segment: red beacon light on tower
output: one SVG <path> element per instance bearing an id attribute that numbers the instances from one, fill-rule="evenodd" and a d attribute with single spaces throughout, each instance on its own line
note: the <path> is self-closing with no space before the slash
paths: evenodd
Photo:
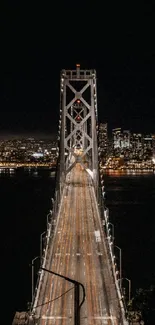
<path id="1" fill-rule="evenodd" d="M 77 103 L 80 104 L 80 100 L 78 98 Z"/>
<path id="2" fill-rule="evenodd" d="M 76 118 L 77 121 L 81 121 L 81 116 L 77 115 Z"/>

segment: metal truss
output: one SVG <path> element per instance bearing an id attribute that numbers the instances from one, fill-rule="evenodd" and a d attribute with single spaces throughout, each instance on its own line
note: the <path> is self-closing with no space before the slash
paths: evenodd
<path id="1" fill-rule="evenodd" d="M 74 166 L 78 162 L 90 173 L 95 185 L 97 185 L 98 173 L 98 159 L 97 136 L 97 100 L 96 77 L 96 70 L 81 70 L 80 65 L 76 64 L 76 70 L 62 70 L 61 75 L 60 102 L 61 100 L 59 125 L 60 131 L 60 166 L 61 174 L 66 175 Z"/>

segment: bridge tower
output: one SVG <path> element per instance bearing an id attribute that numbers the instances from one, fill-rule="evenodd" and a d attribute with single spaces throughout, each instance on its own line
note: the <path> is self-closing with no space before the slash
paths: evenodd
<path id="1" fill-rule="evenodd" d="M 64 180 L 67 174 L 74 166 L 78 161 L 82 167 L 91 175 L 97 195 L 98 181 L 98 157 L 97 134 L 98 121 L 97 112 L 97 98 L 96 75 L 96 70 L 81 70 L 80 66 L 78 63 L 75 70 L 61 70 L 60 89 L 60 119 L 59 123 L 60 137 L 59 151 L 60 175 L 60 184 L 64 184 Z"/>

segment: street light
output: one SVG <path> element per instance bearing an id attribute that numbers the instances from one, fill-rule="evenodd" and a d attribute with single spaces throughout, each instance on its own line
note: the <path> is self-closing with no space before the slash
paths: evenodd
<path id="1" fill-rule="evenodd" d="M 40 261 L 42 257 L 42 248 L 43 244 L 42 246 L 43 239 L 43 235 L 47 232 L 45 230 L 42 234 L 41 232 L 40 239 Z"/>
<path id="2" fill-rule="evenodd" d="M 104 216 L 107 223 L 109 219 L 109 209 L 106 207 L 104 210 Z"/>
<path id="3" fill-rule="evenodd" d="M 54 207 L 54 200 L 55 199 L 51 198 L 52 204 Z"/>
<path id="4" fill-rule="evenodd" d="M 77 281 L 60 274 L 57 273 L 42 267 L 41 266 L 41 270 L 42 270 L 49 273 L 53 274 L 66 280 L 74 284 L 74 324 L 76 325 L 80 325 L 80 311 L 81 307 L 83 304 L 85 300 L 86 295 L 85 294 L 85 288 L 83 284 Z M 80 286 L 82 287 L 83 293 L 82 301 L 80 303 Z"/>
<path id="5" fill-rule="evenodd" d="M 50 210 L 50 211 L 47 215 L 47 227 L 48 229 L 49 217 L 52 216 L 52 210 Z"/>
<path id="6" fill-rule="evenodd" d="M 120 267 L 119 265 L 120 279 L 120 289 L 122 292 L 121 278 L 122 280 L 122 249 L 118 246 L 115 245 L 114 247 L 116 247 L 119 251 L 119 261 Z"/>
<path id="7" fill-rule="evenodd" d="M 131 280 L 127 278 L 123 278 L 119 280 L 122 282 L 122 280 L 127 280 L 128 282 L 128 302 L 130 302 L 131 298 Z"/>
<path id="8" fill-rule="evenodd" d="M 107 226 L 111 225 L 112 229 L 112 237 L 114 243 L 114 226 L 110 221 L 109 223 L 108 221 Z M 108 230 L 110 230 L 109 228 Z"/>
<path id="9" fill-rule="evenodd" d="M 32 272 L 32 302 L 33 304 L 34 290 L 34 261 L 38 259 L 40 257 L 38 256 L 33 259 L 32 260 L 32 264 L 31 262 L 32 270 L 31 268 Z"/>

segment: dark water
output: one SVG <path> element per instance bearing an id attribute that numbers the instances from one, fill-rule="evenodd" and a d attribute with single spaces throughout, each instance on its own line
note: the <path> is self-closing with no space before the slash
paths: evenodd
<path id="1" fill-rule="evenodd" d="M 3 325 L 7 325 L 12 324 L 12 320 L 14 316 L 15 311 L 25 310 L 28 301 L 31 301 L 31 268 L 29 265 L 34 257 L 39 256 L 40 244 L 40 235 L 46 228 L 46 216 L 51 206 L 51 197 L 53 196 L 54 188 L 54 177 L 50 177 L 50 171 L 40 171 L 37 176 L 35 172 L 28 173 L 24 173 L 21 169 L 15 173 L 10 174 L 4 173 L 0 173 L 0 229 L 1 265 L 0 269 L 1 283 L 1 288 L 0 292 L 2 301 L 0 311 L 1 309 L 0 324 Z"/>
<path id="2" fill-rule="evenodd" d="M 46 170 L 39 171 L 38 176 L 34 173 L 25 173 L 21 170 L 12 174 L 0 173 L 0 228 L 1 266 L 0 270 L 1 282 L 1 310 L 0 325 L 7 325 L 11 324 L 15 311 L 26 310 L 27 302 L 31 300 L 31 268 L 29 265 L 34 257 L 39 256 L 40 242 L 40 235 L 46 228 L 46 216 L 51 206 L 51 198 L 54 193 L 54 178 L 50 176 L 50 172 Z M 115 226 L 115 244 L 122 248 L 123 276 L 132 280 L 132 288 L 144 287 L 154 282 L 155 272 L 155 257 L 154 259 L 155 244 L 155 176 L 147 174 L 143 175 L 123 175 L 115 174 L 113 175 L 105 175 L 105 181 L 107 196 L 107 205 L 110 211 L 110 220 Z"/>
<path id="3" fill-rule="evenodd" d="M 115 244 L 121 248 L 122 248 L 122 266 L 123 272 L 122 276 L 131 279 L 133 292 L 134 292 L 136 288 L 149 286 L 151 284 L 155 283 L 155 207 L 155 174 L 134 174 L 126 175 L 114 173 L 110 175 L 105 175 L 105 180 L 107 196 L 106 202 L 110 213 L 110 221 L 114 224 L 115 232 Z"/>

